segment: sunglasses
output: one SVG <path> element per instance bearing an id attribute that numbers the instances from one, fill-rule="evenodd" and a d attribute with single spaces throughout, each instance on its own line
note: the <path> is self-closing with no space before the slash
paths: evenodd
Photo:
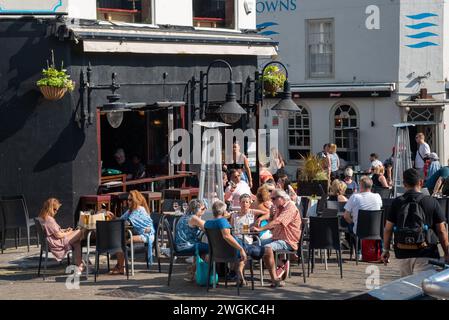
<path id="1" fill-rule="evenodd" d="M 279 198 L 280 197 L 271 197 L 271 201 L 272 199 L 273 201 Z"/>

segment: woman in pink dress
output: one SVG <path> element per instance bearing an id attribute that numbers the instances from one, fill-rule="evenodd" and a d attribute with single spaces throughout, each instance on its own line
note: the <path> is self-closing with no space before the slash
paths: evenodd
<path id="1" fill-rule="evenodd" d="M 46 235 L 49 250 L 55 257 L 57 261 L 61 261 L 65 256 L 68 251 L 73 250 L 74 257 L 76 266 L 78 267 L 78 272 L 81 273 L 84 269 L 84 264 L 82 260 L 82 255 L 80 241 L 82 237 L 82 230 L 72 230 L 72 228 L 62 229 L 58 224 L 54 218 L 61 206 L 59 200 L 55 198 L 49 198 L 44 203 L 39 215 L 39 220 Z"/>

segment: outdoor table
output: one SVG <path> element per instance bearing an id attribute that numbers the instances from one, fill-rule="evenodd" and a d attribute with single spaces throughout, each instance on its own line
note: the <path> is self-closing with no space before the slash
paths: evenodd
<path id="1" fill-rule="evenodd" d="M 91 236 L 96 230 L 96 225 L 94 224 L 89 224 L 87 225 L 79 225 L 79 228 L 83 229 L 87 231 L 87 242 L 86 263 L 86 279 L 88 279 L 89 271 L 89 266 L 90 244 L 90 240 Z M 133 241 L 132 226 L 125 226 L 125 231 L 129 233 L 130 239 L 131 261 L 131 273 L 133 277 L 134 275 L 134 252 Z"/>

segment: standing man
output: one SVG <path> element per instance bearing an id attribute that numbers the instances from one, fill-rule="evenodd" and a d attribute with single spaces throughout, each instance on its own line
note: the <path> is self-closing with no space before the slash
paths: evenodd
<path id="1" fill-rule="evenodd" d="M 375 167 L 383 166 L 383 164 L 379 159 L 379 158 L 378 154 L 374 153 L 371 153 L 369 159 L 369 160 L 371 164 L 370 168 L 365 172 L 369 173 L 373 173 Z"/>
<path id="2" fill-rule="evenodd" d="M 230 181 L 229 186 L 225 189 L 225 193 L 224 195 L 225 201 L 230 202 L 232 207 L 240 207 L 240 195 L 245 194 L 251 195 L 251 190 L 247 183 L 241 179 L 241 172 L 235 168 L 230 171 Z"/>
<path id="3" fill-rule="evenodd" d="M 328 176 L 329 181 L 330 180 L 331 168 L 331 162 L 329 154 L 329 151 L 330 143 L 327 143 L 323 145 L 323 150 L 318 153 L 317 156 L 320 161 L 321 161 L 321 165 L 324 171 L 327 172 Z"/>
<path id="4" fill-rule="evenodd" d="M 429 145 L 425 142 L 425 137 L 423 133 L 417 133 L 416 137 L 415 137 L 418 148 L 416 153 L 414 166 L 418 171 L 423 179 L 424 176 L 424 168 L 425 162 L 424 158 L 431 152 Z"/>
<path id="5" fill-rule="evenodd" d="M 428 259 L 439 259 L 440 257 L 437 245 L 439 240 L 443 250 L 446 264 L 449 260 L 448 237 L 445 225 L 445 217 L 437 200 L 429 196 L 425 196 L 420 192 L 423 182 L 419 172 L 415 169 L 409 169 L 403 172 L 403 182 L 406 192 L 401 196 L 394 200 L 388 215 L 384 231 L 384 246 L 382 256 L 382 260 L 387 264 L 390 254 L 390 243 L 393 232 L 395 236 L 394 250 L 396 258 L 399 259 L 399 265 L 402 278 L 403 277 L 420 272 L 429 268 Z"/>

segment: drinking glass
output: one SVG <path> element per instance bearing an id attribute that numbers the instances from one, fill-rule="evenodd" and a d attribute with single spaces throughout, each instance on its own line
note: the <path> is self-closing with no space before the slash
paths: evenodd
<path id="1" fill-rule="evenodd" d="M 244 225 L 243 223 L 243 228 L 242 229 L 243 233 L 248 233 L 249 231 L 249 225 L 245 223 Z"/>

